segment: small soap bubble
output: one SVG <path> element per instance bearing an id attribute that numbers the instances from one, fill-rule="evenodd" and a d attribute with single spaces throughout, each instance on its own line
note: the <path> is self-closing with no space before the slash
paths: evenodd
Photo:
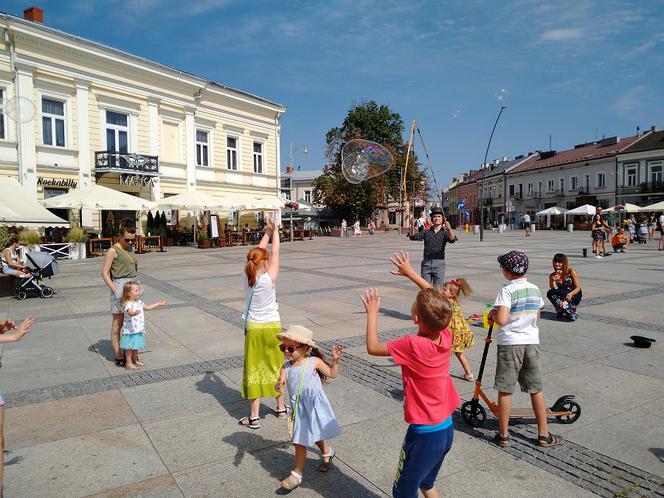
<path id="1" fill-rule="evenodd" d="M 495 97 L 498 102 L 502 104 L 506 102 L 509 96 L 509 91 L 503 88 L 499 90 L 495 93 Z"/>
<path id="2" fill-rule="evenodd" d="M 389 169 L 393 162 L 393 158 L 390 152 L 384 147 L 376 142 L 360 139 L 354 139 L 347 142 L 342 149 L 342 172 L 347 181 L 354 184 L 357 184 L 367 179 L 380 175 Z"/>
<path id="3" fill-rule="evenodd" d="M 459 118 L 461 114 L 461 110 L 457 110 L 453 112 L 452 117 L 456 119 L 457 118 Z"/>

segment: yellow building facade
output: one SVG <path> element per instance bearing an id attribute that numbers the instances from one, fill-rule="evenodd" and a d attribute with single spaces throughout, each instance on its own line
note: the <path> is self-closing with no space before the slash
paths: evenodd
<path id="1" fill-rule="evenodd" d="M 279 193 L 280 121 L 286 109 L 283 105 L 93 42 L 70 35 L 35 22 L 0 13 L 0 91 L 4 104 L 0 121 L 0 175 L 15 177 L 39 200 L 79 187 L 86 187 L 96 183 L 151 200 L 198 189 L 211 195 L 235 194 L 275 195 Z M 100 227 L 100 213 L 82 213 L 84 226 Z"/>

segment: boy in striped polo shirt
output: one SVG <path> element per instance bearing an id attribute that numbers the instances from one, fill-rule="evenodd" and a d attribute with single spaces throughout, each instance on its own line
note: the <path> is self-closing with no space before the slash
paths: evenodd
<path id="1" fill-rule="evenodd" d="M 547 409 L 545 404 L 539 360 L 539 331 L 537 323 L 544 302 L 537 286 L 527 281 L 525 275 L 528 269 L 528 258 L 523 252 L 512 251 L 497 258 L 504 277 L 509 281 L 500 290 L 488 318 L 500 327 L 497 336 L 497 361 L 494 387 L 498 392 L 499 431 L 494 438 L 497 444 L 504 447 L 509 446 L 509 435 L 508 426 L 514 388 L 518 381 L 523 392 L 529 393 L 538 429 L 537 445 L 546 447 L 561 444 L 562 437 L 548 433 Z"/>

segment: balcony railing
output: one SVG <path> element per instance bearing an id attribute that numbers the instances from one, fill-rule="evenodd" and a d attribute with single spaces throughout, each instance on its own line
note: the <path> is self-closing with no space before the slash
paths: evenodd
<path id="1" fill-rule="evenodd" d="M 122 153 L 114 151 L 95 151 L 95 173 L 102 173 L 115 172 L 138 175 L 149 176 L 159 176 L 159 165 L 158 156 L 152 156 L 129 153 Z"/>
<path id="2" fill-rule="evenodd" d="M 654 182 L 645 182 L 635 186 L 620 186 L 616 189 L 618 194 L 630 194 L 647 193 L 664 192 L 664 181 L 656 181 Z"/>

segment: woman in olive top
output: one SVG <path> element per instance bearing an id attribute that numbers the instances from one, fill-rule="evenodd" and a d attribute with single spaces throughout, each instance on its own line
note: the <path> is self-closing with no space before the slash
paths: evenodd
<path id="1" fill-rule="evenodd" d="M 133 222 L 129 220 L 122 220 L 120 224 L 119 242 L 107 250 L 103 264 L 102 275 L 104 282 L 111 291 L 110 300 L 112 317 L 111 338 L 111 343 L 115 356 L 116 365 L 123 366 L 125 361 L 123 352 L 119 347 L 120 333 L 122 328 L 124 315 L 121 302 L 123 290 L 126 283 L 136 279 L 137 273 L 137 262 L 133 247 L 136 236 L 136 230 Z"/>

